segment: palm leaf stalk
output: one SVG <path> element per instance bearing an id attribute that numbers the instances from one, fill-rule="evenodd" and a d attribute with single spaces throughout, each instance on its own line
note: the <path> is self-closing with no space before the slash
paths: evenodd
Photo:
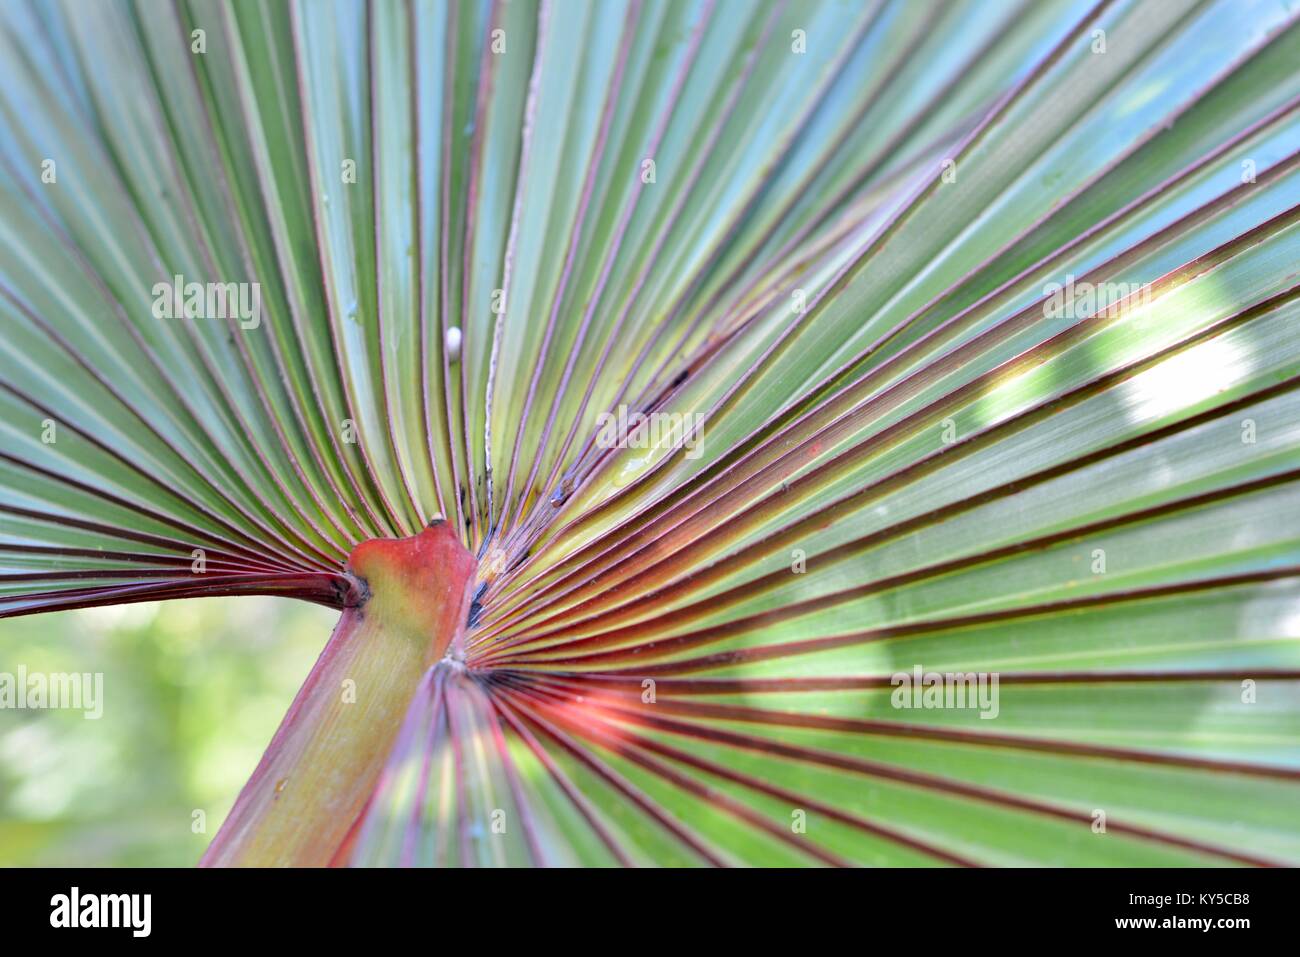
<path id="1" fill-rule="evenodd" d="M 1251 0 L 981 2 L 662 0 L 614 2 L 36 2 L 4 0 L 0 22 L 0 616 L 204 595 L 282 595 L 338 608 L 341 621 L 204 860 L 207 864 L 1259 865 L 1300 862 L 1300 285 L 1300 9 Z M 993 683 L 986 707 L 931 707 L 903 681 L 937 673 Z"/>

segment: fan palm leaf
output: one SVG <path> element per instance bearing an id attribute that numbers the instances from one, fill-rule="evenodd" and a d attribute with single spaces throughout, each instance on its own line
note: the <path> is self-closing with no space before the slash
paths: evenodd
<path id="1" fill-rule="evenodd" d="M 188 596 L 272 594 L 339 608 L 339 625 L 204 860 L 213 864 L 1259 864 L 1300 862 L 1300 285 L 1300 9 L 1241 0 L 953 3 L 711 0 L 73 3 L 4 2 L 0 33 L 0 616 Z M 972 708 L 926 696 L 930 676 L 967 676 L 991 696 Z"/>

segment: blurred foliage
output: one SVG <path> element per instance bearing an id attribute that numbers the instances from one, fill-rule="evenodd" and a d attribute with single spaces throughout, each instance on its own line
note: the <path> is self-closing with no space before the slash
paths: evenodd
<path id="1" fill-rule="evenodd" d="M 337 613 L 314 605 L 269 598 L 227 598 L 96 608 L 0 621 L 0 672 L 16 673 L 20 665 L 42 672 L 103 672 L 103 716 L 95 721 L 74 710 L 0 709 L 0 866 L 193 866 L 215 834 L 329 635 Z M 203 831 L 194 833 L 196 810 L 204 811 Z"/>

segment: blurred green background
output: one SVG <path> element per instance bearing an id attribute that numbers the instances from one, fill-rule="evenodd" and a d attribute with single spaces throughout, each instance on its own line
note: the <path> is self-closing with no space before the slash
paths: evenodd
<path id="1" fill-rule="evenodd" d="M 306 603 L 270 598 L 222 598 L 86 609 L 0 621 L 0 672 L 16 673 L 20 664 L 31 672 L 103 672 L 103 716 L 89 721 L 80 711 L 0 708 L 0 866 L 193 866 L 219 827 L 329 635 L 338 613 Z M 205 812 L 205 831 L 193 832 L 196 809 Z"/>

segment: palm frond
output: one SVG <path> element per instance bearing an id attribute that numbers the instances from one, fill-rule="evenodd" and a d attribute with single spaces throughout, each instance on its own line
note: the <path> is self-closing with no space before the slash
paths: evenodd
<path id="1" fill-rule="evenodd" d="M 594 2 L 7 2 L 0 18 L 0 617 L 107 603 L 219 594 L 281 594 L 340 608 L 340 624 L 208 861 L 404 864 L 1260 864 L 1300 862 L 1300 336 L 1300 12 L 1255 0 L 952 3 L 693 0 Z M 900 708 L 899 680 L 928 673 L 993 676 L 994 709 Z M 398 558 L 372 576 L 374 539 L 434 540 L 438 560 Z M 233 295 L 219 316 L 185 314 L 188 284 Z M 374 677 L 364 717 L 333 699 L 348 675 Z M 389 577 L 420 600 L 378 599 Z M 284 814 L 324 825 L 284 837 Z"/>

